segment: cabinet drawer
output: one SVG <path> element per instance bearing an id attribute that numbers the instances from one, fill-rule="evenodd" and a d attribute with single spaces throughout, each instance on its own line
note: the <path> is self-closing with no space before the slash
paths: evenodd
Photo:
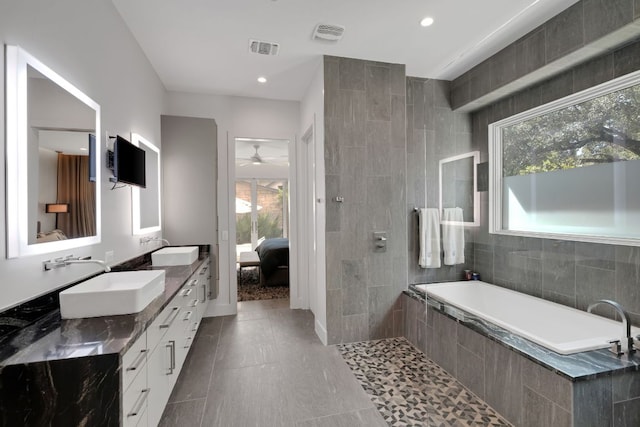
<path id="1" fill-rule="evenodd" d="M 149 388 L 147 388 L 147 377 L 146 372 L 144 369 L 140 374 L 136 376 L 128 389 L 123 394 L 122 402 L 123 414 L 122 413 L 123 425 L 126 427 L 134 427 L 144 424 L 140 424 L 142 418 L 147 411 L 147 400 L 149 396 Z"/>
<path id="2" fill-rule="evenodd" d="M 174 323 L 179 321 L 178 319 L 183 309 L 179 305 L 180 301 L 175 301 L 180 297 L 174 297 L 170 304 L 168 305 L 152 323 L 147 330 L 147 347 L 151 353 L 159 343 L 168 330 Z"/>
<path id="3" fill-rule="evenodd" d="M 136 427 L 148 427 L 148 417 L 149 412 L 148 403 L 147 406 L 147 410 L 146 410 L 141 414 L 139 418 L 140 418 Z"/>
<path id="4" fill-rule="evenodd" d="M 147 336 L 145 331 L 128 350 L 122 357 L 122 390 L 125 391 L 127 390 L 138 373 L 144 370 L 147 360 L 148 351 L 147 344 Z"/>

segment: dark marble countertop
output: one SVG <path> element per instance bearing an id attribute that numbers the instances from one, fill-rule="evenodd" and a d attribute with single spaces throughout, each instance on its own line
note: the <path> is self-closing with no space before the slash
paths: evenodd
<path id="1" fill-rule="evenodd" d="M 547 368 L 572 381 L 586 380 L 626 372 L 640 370 L 640 351 L 631 356 L 626 354 L 618 357 L 606 349 L 592 350 L 569 355 L 561 355 L 477 317 L 465 312 L 464 320 L 457 317 L 451 313 L 463 311 L 456 307 L 455 310 L 447 310 L 447 304 L 438 300 L 432 300 L 440 307 L 430 305 L 435 310 L 481 334 L 509 348 L 536 363 Z M 425 303 L 425 294 L 410 285 L 408 290 L 403 291 L 409 297 Z"/>
<path id="2" fill-rule="evenodd" d="M 61 320 L 57 295 L 61 289 L 46 298 L 51 308 L 47 311 L 41 310 L 41 315 L 36 321 L 5 336 L 0 339 L 0 367 L 5 366 L 68 359 L 87 356 L 124 353 L 146 329 L 194 272 L 198 269 L 209 255 L 208 248 L 203 250 L 202 245 L 198 260 L 187 266 L 152 267 L 149 256 L 144 255 L 112 268 L 112 271 L 135 270 L 165 270 L 165 292 L 155 299 L 142 311 L 136 314 Z M 25 303 L 25 308 L 19 308 L 0 314 L 0 318 L 13 319 L 19 323 L 31 307 Z"/>

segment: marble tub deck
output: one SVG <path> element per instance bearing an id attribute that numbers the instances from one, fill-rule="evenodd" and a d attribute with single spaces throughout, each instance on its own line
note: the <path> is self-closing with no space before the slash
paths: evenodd
<path id="1" fill-rule="evenodd" d="M 434 307 L 435 310 L 504 346 L 571 381 L 577 381 L 594 379 L 600 377 L 640 370 L 640 351 L 631 356 L 627 354 L 617 357 L 606 349 L 593 350 L 569 355 L 561 355 L 525 339 L 506 330 L 467 313 L 463 320 L 451 315 L 451 311 L 447 310 L 448 304 L 433 300 L 443 308 Z M 425 302 L 425 295 L 411 284 L 408 290 L 403 292 L 408 296 L 423 303 Z M 456 306 L 454 311 L 461 311 Z"/>

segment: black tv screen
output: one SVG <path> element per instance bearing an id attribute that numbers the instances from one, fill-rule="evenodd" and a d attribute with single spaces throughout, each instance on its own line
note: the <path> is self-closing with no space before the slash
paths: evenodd
<path id="1" fill-rule="evenodd" d="M 117 136 L 114 146 L 114 174 L 117 182 L 121 182 L 146 188 L 145 157 L 145 151 L 119 136 Z"/>

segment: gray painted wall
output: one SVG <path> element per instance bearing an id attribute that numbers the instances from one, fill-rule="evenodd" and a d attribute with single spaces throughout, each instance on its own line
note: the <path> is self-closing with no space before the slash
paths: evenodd
<path id="1" fill-rule="evenodd" d="M 105 133 L 127 135 L 133 130 L 151 141 L 160 142 L 160 115 L 163 106 L 165 90 L 155 72 L 110 0 L 83 2 L 64 0 L 53 3 L 42 1 L 4 2 L 0 3 L 0 38 L 5 44 L 19 45 L 96 101 L 101 107 L 101 152 L 106 150 Z M 71 266 L 46 273 L 41 266 L 44 260 L 71 254 L 104 260 L 107 251 L 114 251 L 113 263 L 119 263 L 154 248 L 152 245 L 140 246 L 139 237 L 131 234 L 131 191 L 126 188 L 111 191 L 107 167 L 102 164 L 102 243 L 76 249 L 15 259 L 5 259 L 6 238 L 4 206 L 0 211 L 0 274 L 3 290 L 0 294 L 0 311 L 100 271 L 99 266 L 91 264 Z M 5 102 L 0 103 L 0 199 L 5 201 Z M 0 81 L 4 81 L 5 57 L 0 54 Z M 5 88 L 3 83 L 0 87 L 0 100 L 5 98 Z M 126 67 L 111 66 L 111 64 L 126 64 Z"/>
<path id="2" fill-rule="evenodd" d="M 406 145 L 405 111 L 406 105 L 405 66 L 343 58 L 324 57 L 325 112 L 326 241 L 327 325 L 329 344 L 396 336 L 402 334 L 401 324 L 403 317 L 399 297 L 407 285 L 407 260 Z M 374 251 L 373 231 L 387 231 L 387 252 Z M 343 203 L 335 202 L 337 196 L 345 197 Z"/>
<path id="3" fill-rule="evenodd" d="M 173 245 L 196 244 L 209 244 L 214 254 L 217 241 L 217 211 L 216 207 L 217 193 L 217 126 L 215 120 L 210 119 L 162 115 L 161 120 L 162 143 L 163 199 L 163 234 Z"/>

